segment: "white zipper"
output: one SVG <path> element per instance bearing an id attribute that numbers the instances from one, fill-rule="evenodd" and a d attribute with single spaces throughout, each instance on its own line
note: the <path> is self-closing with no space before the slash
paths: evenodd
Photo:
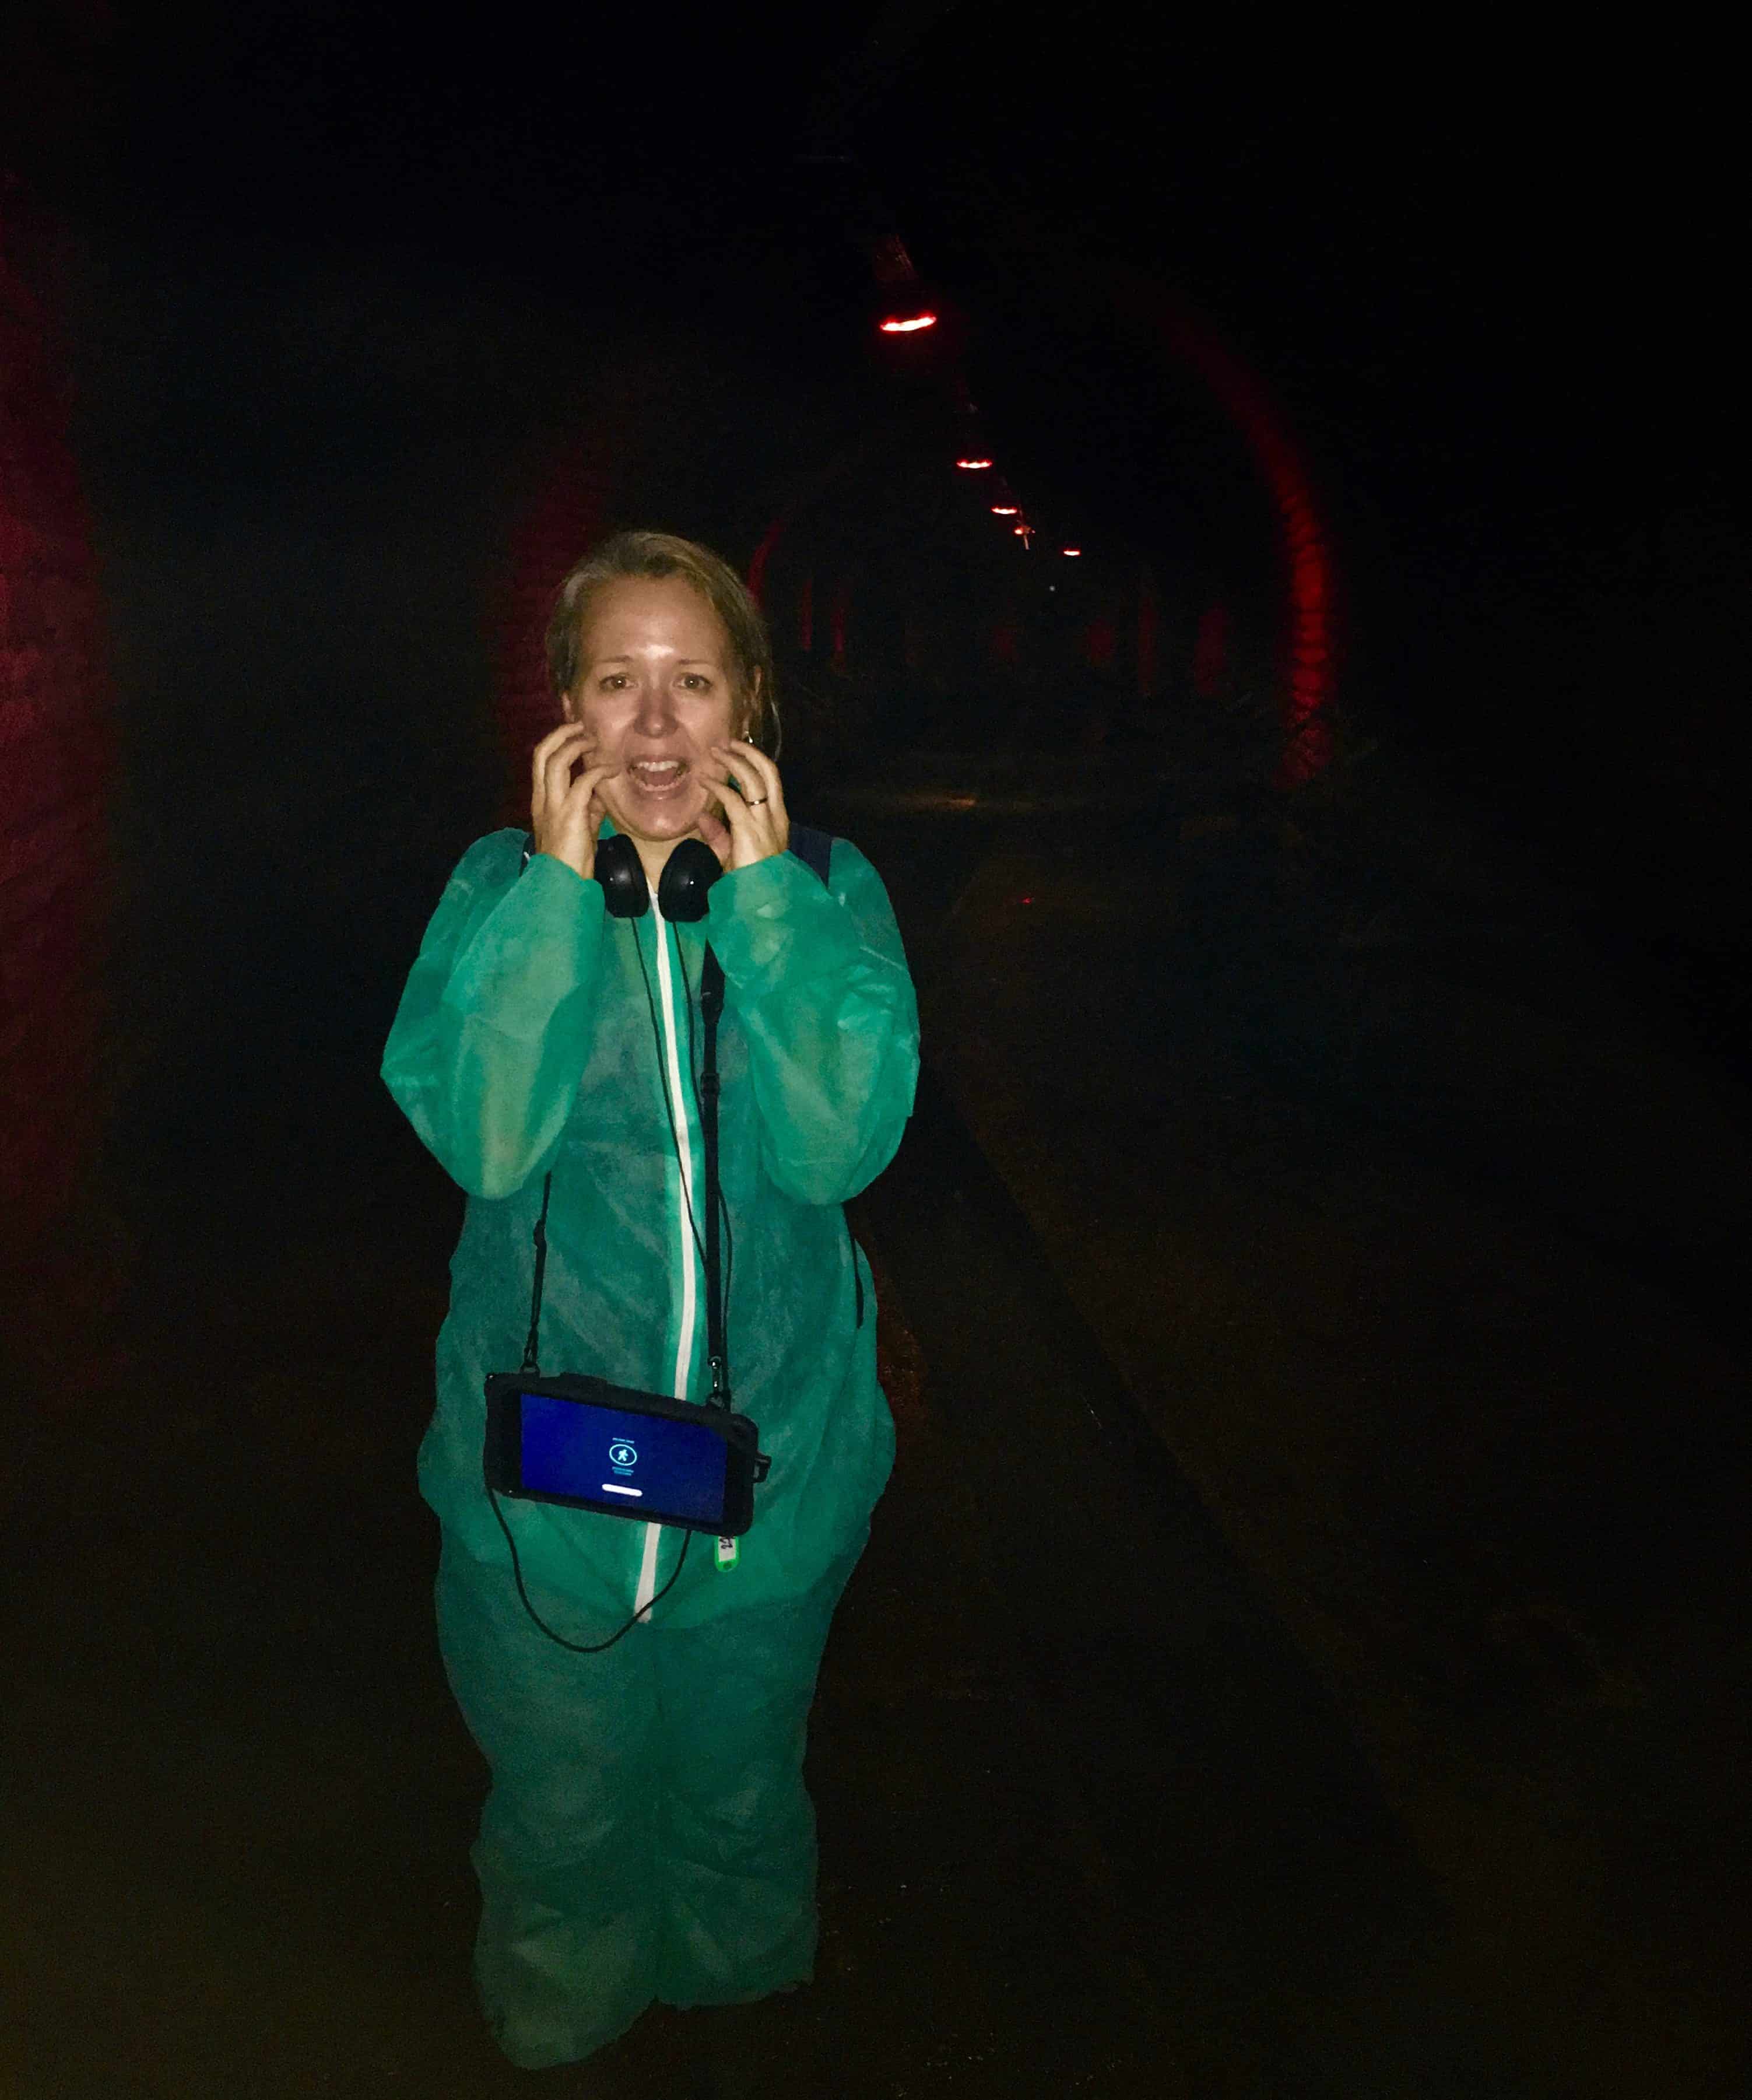
<path id="1" fill-rule="evenodd" d="M 679 1200 L 676 1213 L 678 1246 L 681 1261 L 682 1301 L 672 1383 L 675 1398 L 687 1398 L 698 1314 L 697 1257 L 691 1220 L 694 1215 L 692 1134 L 687 1119 L 679 1060 L 679 1041 L 667 927 L 654 890 L 651 893 L 663 1035 L 663 1069 L 677 1140 Z M 636 1617 L 646 1615 L 655 1595 L 661 1525 L 647 1524 L 634 1608 Z"/>

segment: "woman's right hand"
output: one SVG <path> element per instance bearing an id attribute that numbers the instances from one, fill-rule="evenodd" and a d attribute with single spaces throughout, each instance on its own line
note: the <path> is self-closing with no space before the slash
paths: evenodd
<path id="1" fill-rule="evenodd" d="M 597 833 L 606 810 L 596 792 L 601 782 L 621 770 L 617 765 L 590 766 L 595 743 L 594 735 L 582 724 L 567 721 L 538 743 L 533 753 L 531 820 L 535 852 L 557 858 L 587 880 L 593 876 Z M 574 778 L 574 768 L 581 763 L 587 768 Z"/>

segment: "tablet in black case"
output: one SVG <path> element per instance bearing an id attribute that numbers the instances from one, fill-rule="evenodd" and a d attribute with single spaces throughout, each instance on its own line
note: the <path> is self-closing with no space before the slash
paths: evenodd
<path id="1" fill-rule="evenodd" d="M 493 1374 L 486 1381 L 486 1423 L 484 1457 L 486 1485 L 500 1494 L 728 1537 L 740 1536 L 752 1523 L 759 1432 L 752 1420 L 729 1410 L 624 1388 L 589 1376 Z"/>

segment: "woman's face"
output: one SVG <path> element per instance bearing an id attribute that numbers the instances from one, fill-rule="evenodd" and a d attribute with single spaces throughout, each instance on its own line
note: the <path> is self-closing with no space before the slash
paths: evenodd
<path id="1" fill-rule="evenodd" d="M 695 833 L 702 812 L 717 807 L 696 776 L 714 763 L 710 748 L 738 734 L 740 712 L 733 690 L 728 634 L 708 602 L 687 582 L 678 578 L 618 580 L 596 593 L 582 636 L 580 682 L 566 702 L 566 715 L 595 733 L 591 765 L 616 764 L 623 769 L 598 790 L 617 828 L 640 841 L 671 842 Z"/>

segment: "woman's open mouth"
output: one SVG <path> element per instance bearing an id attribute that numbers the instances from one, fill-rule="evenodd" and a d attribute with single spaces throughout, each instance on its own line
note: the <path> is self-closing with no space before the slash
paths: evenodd
<path id="1" fill-rule="evenodd" d="M 690 769 L 685 761 L 680 759 L 633 761 L 625 767 L 626 775 L 643 794 L 655 797 L 665 796 L 676 792 L 686 781 Z"/>

